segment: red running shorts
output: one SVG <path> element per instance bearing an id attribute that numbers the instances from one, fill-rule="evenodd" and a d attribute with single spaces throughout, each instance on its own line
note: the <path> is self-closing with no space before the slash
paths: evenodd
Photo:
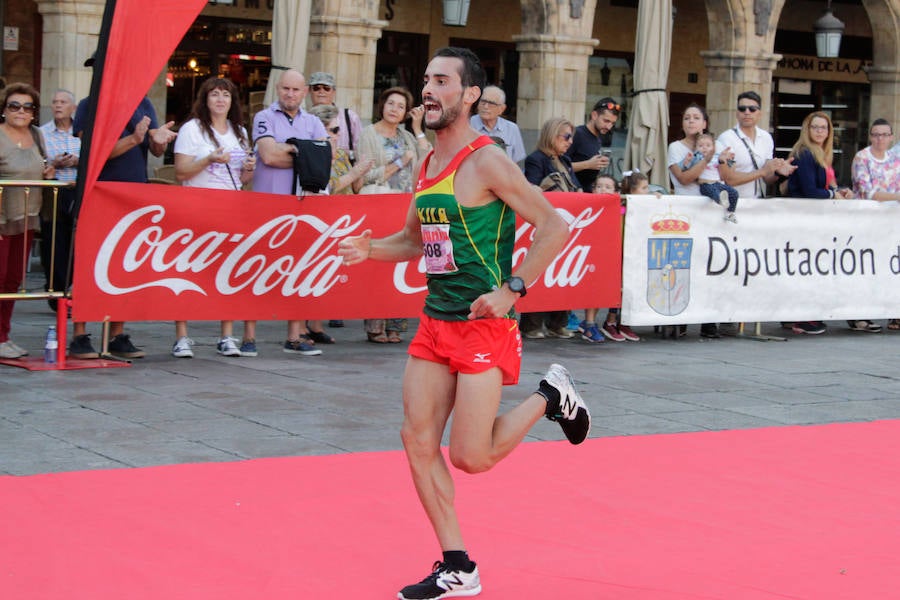
<path id="1" fill-rule="evenodd" d="M 443 321 L 422 314 L 417 332 L 408 349 L 409 355 L 448 366 L 450 373 L 477 374 L 496 367 L 500 369 L 503 377 L 502 385 L 517 385 L 519 377 L 522 351 L 522 340 L 517 321 L 508 318 L 481 319 L 466 321 Z"/>

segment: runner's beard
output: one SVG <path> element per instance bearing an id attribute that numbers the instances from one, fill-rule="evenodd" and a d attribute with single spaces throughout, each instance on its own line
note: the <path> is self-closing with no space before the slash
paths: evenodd
<path id="1" fill-rule="evenodd" d="M 427 120 L 427 113 L 424 123 L 426 128 L 433 130 L 439 130 L 447 127 L 458 118 L 461 112 L 462 101 L 460 97 L 460 101 L 455 105 L 449 108 L 444 108 L 442 105 L 441 115 L 437 121 L 430 123 Z"/>

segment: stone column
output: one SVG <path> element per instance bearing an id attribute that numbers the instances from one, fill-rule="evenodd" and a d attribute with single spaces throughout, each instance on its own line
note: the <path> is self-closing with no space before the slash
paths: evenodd
<path id="1" fill-rule="evenodd" d="M 41 117 L 42 122 L 50 118 L 49 97 L 56 89 L 63 88 L 72 91 L 78 100 L 87 96 L 90 90 L 91 69 L 83 67 L 83 63 L 96 49 L 105 4 L 104 0 L 80 0 L 76 2 L 61 0 L 37 0 L 38 10 L 43 18 L 43 37 L 40 88 L 42 95 L 47 97 Z"/>
<path id="2" fill-rule="evenodd" d="M 376 19 L 379 3 L 369 0 L 364 2 L 345 0 L 325 0 L 316 4 L 322 8 L 321 13 L 311 15 L 308 48 L 305 66 L 306 75 L 319 70 L 334 73 L 336 80 L 338 105 L 349 107 L 356 111 L 364 122 L 370 122 L 372 117 L 373 97 L 377 42 L 388 22 Z"/>
<path id="3" fill-rule="evenodd" d="M 517 113 L 517 123 L 522 133 L 526 151 L 534 148 L 542 125 L 549 117 L 563 116 L 569 118 L 576 126 L 582 124 L 587 86 L 588 60 L 599 43 L 597 39 L 545 34 L 524 34 L 513 37 L 520 55 Z"/>
<path id="4" fill-rule="evenodd" d="M 869 116 L 869 122 L 879 117 L 889 120 L 896 134 L 900 125 L 900 68 L 893 66 L 880 66 L 872 65 L 867 71 L 868 77 L 871 83 L 871 98 Z M 860 132 L 861 140 L 866 139 L 865 132 Z"/>
<path id="5" fill-rule="evenodd" d="M 762 51 L 757 53 L 710 51 L 701 52 L 707 69 L 707 104 L 706 109 L 710 119 L 709 128 L 718 135 L 724 130 L 734 126 L 736 120 L 735 113 L 736 97 L 743 91 L 755 91 L 763 98 L 762 115 L 759 125 L 765 129 L 770 121 L 771 110 L 770 101 L 772 89 L 772 74 L 782 55 Z"/>

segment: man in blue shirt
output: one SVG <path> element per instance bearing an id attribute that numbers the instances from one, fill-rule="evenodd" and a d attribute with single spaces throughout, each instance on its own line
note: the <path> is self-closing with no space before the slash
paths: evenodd
<path id="1" fill-rule="evenodd" d="M 98 181 L 118 181 L 144 183 L 148 182 L 147 169 L 148 150 L 155 156 L 162 156 L 170 142 L 174 141 L 177 134 L 169 129 L 175 125 L 173 121 L 159 127 L 154 107 L 145 95 L 127 123 L 98 177 Z M 124 322 L 111 322 L 108 349 L 111 354 L 124 358 L 141 358 L 146 355 L 130 341 L 130 336 L 124 333 Z M 100 357 L 90 343 L 90 335 L 86 333 L 85 323 L 75 321 L 72 341 L 69 347 L 69 357 L 87 359 Z M 87 115 L 87 97 L 78 104 L 73 124 L 73 133 L 80 138 L 83 132 Z M 91 56 L 83 65 L 87 67 L 93 67 L 95 58 Z"/>
<path id="2" fill-rule="evenodd" d="M 520 130 L 516 124 L 502 117 L 507 107 L 505 93 L 502 89 L 496 86 L 486 86 L 477 105 L 477 114 L 470 117 L 470 125 L 478 132 L 494 138 L 499 138 L 503 140 L 507 154 L 513 162 L 520 163 L 525 159 L 526 154 Z"/>

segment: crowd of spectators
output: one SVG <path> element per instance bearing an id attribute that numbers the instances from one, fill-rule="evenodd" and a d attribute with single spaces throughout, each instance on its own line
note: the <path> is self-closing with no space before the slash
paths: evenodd
<path id="1" fill-rule="evenodd" d="M 147 182 L 147 152 L 160 156 L 174 141 L 174 170 L 177 183 L 185 186 L 292 194 L 295 146 L 288 139 L 329 140 L 332 150 L 331 178 L 321 194 L 411 193 L 417 167 L 432 148 L 422 125 L 424 110 L 405 87 L 393 87 L 381 93 L 373 124 L 363 125 L 356 111 L 336 104 L 337 88 L 333 74 L 316 71 L 307 81 L 303 74 L 290 68 L 282 72 L 276 87 L 277 100 L 254 115 L 249 132 L 235 83 L 215 76 L 200 83 L 189 119 L 176 129 L 174 123 L 159 124 L 151 103 L 145 97 L 127 125 L 101 173 L 100 180 Z M 900 200 L 900 153 L 892 146 L 893 132 L 889 121 L 875 118 L 869 130 L 870 145 L 857 153 L 852 164 L 852 188 L 838 187 L 833 166 L 834 129 L 827 112 L 809 113 L 801 127 L 799 137 L 788 158 L 775 158 L 772 136 L 758 125 L 763 106 L 759 94 L 748 90 L 737 97 L 735 126 L 713 138 L 704 107 L 692 103 L 682 112 L 682 135 L 668 146 L 667 164 L 672 194 L 707 196 L 724 207 L 724 218 L 735 224 L 738 199 L 780 195 L 800 198 Z M 612 133 L 623 111 L 614 98 L 599 98 L 583 126 L 562 117 L 549 118 L 542 126 L 536 148 L 527 156 L 517 124 L 505 118 L 507 96 L 502 88 L 491 84 L 484 89 L 469 123 L 475 130 L 491 137 L 523 170 L 528 181 L 546 191 L 616 194 L 626 195 L 651 193 L 647 175 L 636 170 L 624 172 L 621 182 L 613 178 Z M 0 119 L 0 179 L 56 179 L 72 182 L 76 178 L 86 99 L 78 103 L 69 90 L 56 90 L 52 97 L 53 118 L 39 127 L 40 95 L 30 86 L 14 82 L 3 89 Z M 27 251 L 36 232 L 56 229 L 54 236 L 43 235 L 42 258 L 49 290 L 64 290 L 71 286 L 73 190 L 62 189 L 55 216 L 40 210 L 40 194 L 27 201 L 21 189 L 4 192 L 0 228 L 0 291 L 15 291 L 21 283 L 22 252 Z M 604 320 L 597 319 L 601 307 L 588 307 L 580 318 L 576 310 L 521 314 L 522 336 L 532 339 L 578 337 L 589 342 L 637 341 L 641 338 L 622 322 L 617 307 L 609 307 Z M 320 321 L 296 319 L 288 321 L 283 351 L 304 356 L 320 355 L 320 345 L 335 343 Z M 247 320 L 240 340 L 234 337 L 233 321 L 222 321 L 216 351 L 224 357 L 257 356 L 254 320 Z M 407 319 L 365 319 L 366 338 L 373 343 L 400 343 Z M 13 300 L 0 301 L 0 358 L 17 358 L 29 353 L 10 339 Z M 103 350 L 129 359 L 145 355 L 124 332 L 125 323 L 114 323 Z M 69 356 L 84 359 L 98 357 L 83 323 L 75 323 Z M 176 321 L 172 355 L 183 359 L 194 356 L 187 321 Z M 821 334 L 827 330 L 822 321 L 782 323 L 798 334 Z M 852 330 L 878 333 L 882 328 L 867 318 L 847 321 Z M 733 324 L 705 323 L 699 335 L 714 338 Z M 662 328 L 663 336 L 677 338 L 686 335 L 686 325 Z M 887 328 L 900 330 L 900 319 L 890 319 Z M 329 327 L 344 326 L 338 317 L 328 322 Z"/>

